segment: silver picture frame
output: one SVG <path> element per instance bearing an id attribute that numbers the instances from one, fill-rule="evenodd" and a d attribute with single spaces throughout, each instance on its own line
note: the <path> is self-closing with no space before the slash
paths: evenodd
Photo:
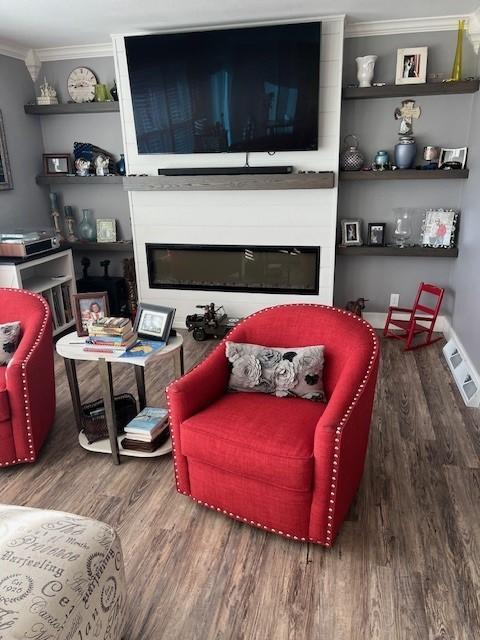
<path id="1" fill-rule="evenodd" d="M 341 246 L 363 246 L 361 223 L 361 219 L 341 219 Z"/>
<path id="2" fill-rule="evenodd" d="M 13 189 L 13 182 L 10 164 L 7 147 L 5 130 L 1 109 L 0 112 L 0 190 L 9 190 Z"/>
<path id="3" fill-rule="evenodd" d="M 459 211 L 454 209 L 430 209 L 426 210 L 423 222 L 421 240 L 422 246 L 434 248 L 451 248 L 455 246 L 458 229 L 459 215 Z"/>

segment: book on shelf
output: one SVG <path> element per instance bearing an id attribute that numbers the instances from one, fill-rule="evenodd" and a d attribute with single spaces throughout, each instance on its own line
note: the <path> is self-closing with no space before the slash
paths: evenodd
<path id="1" fill-rule="evenodd" d="M 73 321 L 73 315 L 71 299 L 71 286 L 69 282 L 61 284 L 61 292 L 63 303 L 64 314 L 66 323 Z"/>
<path id="2" fill-rule="evenodd" d="M 59 292 L 58 287 L 55 287 L 51 289 L 52 300 L 57 323 L 60 326 L 64 324 L 62 316 L 63 304 L 61 304 Z"/>
<path id="3" fill-rule="evenodd" d="M 153 440 L 166 428 L 168 420 L 168 414 L 167 409 L 150 407 L 145 407 L 137 416 L 126 425 L 125 432 L 129 438 L 148 442 Z"/>
<path id="4" fill-rule="evenodd" d="M 168 440 L 170 434 L 168 424 L 165 424 L 161 432 L 151 441 L 139 441 L 132 438 L 128 435 L 122 439 L 121 444 L 124 449 L 128 449 L 137 451 L 153 453 Z"/>
<path id="5" fill-rule="evenodd" d="M 51 295 L 51 291 L 52 290 L 48 289 L 40 293 L 40 295 L 45 299 L 50 309 L 52 321 L 53 330 L 56 330 L 58 326 L 56 315 L 53 308 L 53 303 Z"/>

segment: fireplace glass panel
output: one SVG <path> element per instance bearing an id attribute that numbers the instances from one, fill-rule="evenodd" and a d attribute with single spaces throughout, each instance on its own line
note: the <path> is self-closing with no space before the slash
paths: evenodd
<path id="1" fill-rule="evenodd" d="M 198 245 L 186 245 L 146 244 L 150 288 L 188 289 L 306 294 L 318 294 L 318 286 L 320 247 L 297 247 Z"/>

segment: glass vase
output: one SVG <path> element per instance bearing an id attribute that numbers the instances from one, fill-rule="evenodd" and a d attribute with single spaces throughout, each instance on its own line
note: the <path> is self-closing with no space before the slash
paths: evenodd
<path id="1" fill-rule="evenodd" d="M 394 215 L 394 226 L 393 235 L 396 245 L 401 248 L 412 246 L 409 242 L 413 234 L 413 210 L 405 207 L 401 207 L 393 209 Z"/>
<path id="2" fill-rule="evenodd" d="M 78 227 L 78 231 L 82 240 L 91 242 L 96 240 L 96 230 L 95 225 L 92 220 L 92 211 L 89 209 L 82 209 L 82 219 Z"/>
<path id="3" fill-rule="evenodd" d="M 458 24 L 457 39 L 457 43 L 454 61 L 451 76 L 451 80 L 457 81 L 461 80 L 462 76 L 462 65 L 463 43 L 463 39 L 465 28 L 465 20 L 459 20 Z"/>

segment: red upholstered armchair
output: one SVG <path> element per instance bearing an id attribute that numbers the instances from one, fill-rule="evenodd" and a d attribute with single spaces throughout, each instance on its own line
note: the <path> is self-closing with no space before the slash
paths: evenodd
<path id="1" fill-rule="evenodd" d="M 55 413 L 55 390 L 53 356 L 52 329 L 50 310 L 45 300 L 40 296 L 24 290 L 0 288 L 0 324 L 18 320 L 21 324 L 21 335 L 19 344 L 12 359 L 7 366 L 0 366 L 0 467 L 7 467 L 15 464 L 35 461 L 39 450 L 42 445 L 53 422 Z"/>
<path id="2" fill-rule="evenodd" d="M 325 306 L 297 304 L 268 308 L 245 319 L 228 336 L 228 340 L 274 347 L 296 347 L 325 344 L 324 382 L 328 400 L 326 404 L 292 397 L 282 398 L 259 393 L 226 393 L 229 374 L 224 341 L 199 365 L 170 385 L 167 391 L 172 437 L 177 490 L 204 505 L 249 524 L 298 540 L 307 540 L 327 546 L 332 545 L 360 483 L 365 459 L 378 366 L 379 352 L 378 339 L 369 324 L 348 312 Z"/>

